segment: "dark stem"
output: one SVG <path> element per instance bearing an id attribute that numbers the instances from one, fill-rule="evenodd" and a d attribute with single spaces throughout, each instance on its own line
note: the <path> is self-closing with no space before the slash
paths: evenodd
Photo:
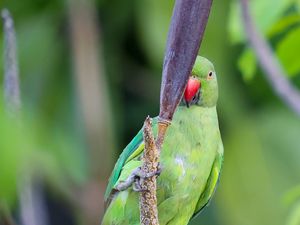
<path id="1" fill-rule="evenodd" d="M 204 33 L 210 12 L 212 0 L 176 0 L 169 30 L 164 59 L 160 99 L 160 112 L 159 116 L 161 120 L 166 120 L 171 121 L 176 108 L 180 101 L 189 76 L 196 58 Z"/>
<path id="2" fill-rule="evenodd" d="M 274 55 L 272 50 L 270 46 L 259 31 L 257 30 L 255 26 L 249 10 L 248 0 L 241 0 L 242 15 L 245 28 L 248 39 L 256 55 L 259 60 L 259 64 L 264 71 L 265 76 L 275 92 L 283 101 L 289 107 L 296 113 L 300 116 L 300 93 L 292 83 L 288 80 L 286 75 L 278 60 Z"/>

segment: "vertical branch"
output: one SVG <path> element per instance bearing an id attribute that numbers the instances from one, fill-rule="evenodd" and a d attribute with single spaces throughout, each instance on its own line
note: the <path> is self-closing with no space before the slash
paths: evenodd
<path id="1" fill-rule="evenodd" d="M 112 165 L 113 134 L 113 128 L 111 116 L 112 114 L 108 94 L 108 90 L 104 68 L 104 64 L 101 55 L 102 50 L 100 25 L 97 21 L 97 13 L 94 0 L 89 1 L 79 0 L 68 0 L 69 16 L 73 61 L 74 76 L 75 80 L 83 118 L 85 137 L 88 150 L 87 154 L 90 164 L 89 170 L 90 174 L 88 182 L 82 187 L 76 187 L 74 198 L 78 204 L 84 218 L 85 224 L 97 224 L 100 216 L 101 219 L 104 209 L 103 200 L 103 194 L 105 190 L 105 183 Z"/>
<path id="2" fill-rule="evenodd" d="M 4 76 L 4 92 L 6 107 L 8 111 L 14 114 L 20 110 L 21 103 L 19 89 L 19 76 L 17 56 L 16 39 L 13 20 L 8 10 L 7 9 L 3 9 L 1 14 L 3 19 L 4 25 L 4 69 L 5 67 Z"/>
<path id="3" fill-rule="evenodd" d="M 110 148 L 112 150 L 112 130 L 110 105 L 108 99 L 108 91 L 103 62 L 101 55 L 102 49 L 99 42 L 100 38 L 100 26 L 97 22 L 97 15 L 95 9 L 94 1 L 74 0 L 69 0 L 69 17 L 73 58 L 73 64 L 74 72 L 85 128 L 87 142 L 89 150 L 89 159 L 91 162 L 91 170 L 92 176 L 99 177 L 106 177 L 108 176 L 112 160 Z"/>
<path id="4" fill-rule="evenodd" d="M 300 93 L 287 78 L 287 76 L 284 71 L 277 59 L 275 57 L 270 46 L 256 28 L 250 14 L 249 6 L 248 0 L 241 0 L 242 15 L 245 29 L 249 41 L 252 46 L 267 79 L 273 89 L 278 96 L 282 99 L 284 103 L 300 116 Z"/>
<path id="5" fill-rule="evenodd" d="M 140 194 L 140 220 L 141 224 L 150 225 L 158 225 L 158 212 L 157 208 L 156 185 L 156 175 L 144 180 L 144 181 L 141 185 L 142 189 L 147 191 L 142 191 Z M 157 171 L 159 153 L 156 147 L 156 145 L 152 131 L 152 124 L 149 115 L 144 122 L 143 132 L 143 136 L 145 144 L 145 148 L 143 156 L 143 162 L 142 169 L 144 173 L 152 173 Z"/>
<path id="6" fill-rule="evenodd" d="M 16 41 L 13 20 L 8 10 L 4 8 L 1 12 L 1 16 L 3 20 L 4 46 L 4 93 L 6 108 L 10 115 L 15 115 L 19 111 L 20 107 L 19 87 L 18 74 L 18 66 L 17 62 Z M 15 223 L 6 205 L 0 205 L 0 224 L 4 223 L 6 225 L 14 225 Z"/>
<path id="7" fill-rule="evenodd" d="M 11 17 L 10 13 L 7 9 L 3 9 L 1 13 L 3 19 L 4 25 L 4 63 L 5 67 L 4 86 L 4 92 L 6 108 L 10 116 L 14 116 L 19 119 L 21 107 L 21 103 L 19 81 L 19 72 L 18 67 L 16 37 L 13 18 Z M 22 171 L 22 176 L 20 176 L 20 180 L 18 182 L 19 186 L 18 191 L 20 203 L 20 211 L 22 223 L 24 225 L 47 225 L 47 221 L 46 211 L 44 207 L 45 205 L 43 199 L 43 191 L 39 182 L 34 178 L 32 174 L 28 174 Z M 8 223 L 13 218 L 8 217 Z"/>

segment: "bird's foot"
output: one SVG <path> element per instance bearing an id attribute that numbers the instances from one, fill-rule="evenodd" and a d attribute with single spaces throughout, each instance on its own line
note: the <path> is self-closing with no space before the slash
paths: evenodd
<path id="1" fill-rule="evenodd" d="M 132 185 L 133 185 L 133 190 L 137 192 L 145 191 L 145 189 L 143 189 L 141 184 L 143 183 L 144 179 L 149 178 L 155 176 L 159 176 L 162 170 L 159 162 L 158 165 L 157 170 L 152 172 L 146 173 L 143 171 L 141 167 L 139 167 L 132 171 L 131 175 L 124 181 L 119 183 L 115 188 L 118 191 L 123 191 L 127 189 Z"/>
<path id="2" fill-rule="evenodd" d="M 142 184 L 146 178 L 149 178 L 154 176 L 158 176 L 160 175 L 162 170 L 160 164 L 158 164 L 157 170 L 153 172 L 148 173 L 144 173 L 141 169 L 142 173 L 141 176 L 137 176 L 135 180 L 134 181 L 133 186 L 133 190 L 137 192 L 140 192 L 148 190 L 144 188 L 143 189 Z"/>

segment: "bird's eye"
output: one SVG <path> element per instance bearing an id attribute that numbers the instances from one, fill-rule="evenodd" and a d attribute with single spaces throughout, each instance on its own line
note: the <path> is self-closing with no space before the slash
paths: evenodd
<path id="1" fill-rule="evenodd" d="M 208 73 L 207 80 L 211 80 L 213 77 L 213 72 L 211 71 Z"/>

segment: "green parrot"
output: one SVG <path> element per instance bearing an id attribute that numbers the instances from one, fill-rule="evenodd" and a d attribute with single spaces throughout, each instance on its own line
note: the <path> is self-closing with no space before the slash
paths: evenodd
<path id="1" fill-rule="evenodd" d="M 160 156 L 160 166 L 162 170 L 160 174 L 157 178 L 157 193 L 159 225 L 186 225 L 193 218 L 207 205 L 213 194 L 218 181 L 223 160 L 223 146 L 220 133 L 216 108 L 218 96 L 218 88 L 216 72 L 212 63 L 204 57 L 198 56 L 197 57 L 180 104 L 176 110 L 171 124 L 167 131 Z M 114 168 L 107 187 L 105 195 L 105 199 L 107 203 L 107 208 L 101 225 L 140 225 L 139 206 L 139 194 L 136 189 L 139 185 L 134 185 L 126 189 L 123 187 L 130 177 L 135 179 L 137 177 L 135 173 L 142 165 L 141 158 L 144 148 L 142 129 L 138 133 L 122 152 Z M 154 135 L 157 135 L 157 128 L 158 118 L 153 118 L 152 125 Z"/>

